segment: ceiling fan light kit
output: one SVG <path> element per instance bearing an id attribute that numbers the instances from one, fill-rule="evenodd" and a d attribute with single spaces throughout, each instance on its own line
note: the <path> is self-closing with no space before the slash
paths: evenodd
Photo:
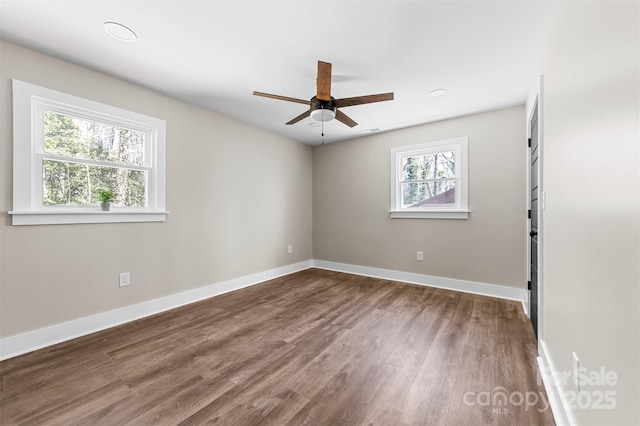
<path id="1" fill-rule="evenodd" d="M 310 113 L 310 117 L 316 121 L 325 122 L 330 121 L 334 119 L 336 115 L 336 111 L 335 100 L 332 96 L 329 101 L 320 100 L 315 96 L 311 98 Z"/>
<path id="2" fill-rule="evenodd" d="M 309 109 L 285 124 L 290 125 L 294 124 L 308 117 L 323 123 L 336 119 L 351 128 L 359 124 L 342 112 L 338 108 L 390 100 L 394 100 L 394 92 L 380 94 L 337 99 L 331 96 L 331 71 L 332 65 L 326 62 L 318 61 L 317 84 L 317 91 L 316 96 L 312 97 L 309 101 L 277 95 L 254 91 L 253 95 L 309 105 Z"/>
<path id="3" fill-rule="evenodd" d="M 316 109 L 312 111 L 311 110 L 310 116 L 313 120 L 321 122 L 327 122 L 333 120 L 335 117 L 335 109 L 326 108 L 322 108 L 320 109 Z"/>

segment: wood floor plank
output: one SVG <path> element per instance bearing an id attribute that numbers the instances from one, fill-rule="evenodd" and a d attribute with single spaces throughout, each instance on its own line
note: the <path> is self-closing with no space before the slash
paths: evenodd
<path id="1" fill-rule="evenodd" d="M 189 387 L 161 402 L 157 405 L 126 423 L 126 425 L 144 425 L 177 424 L 200 410 L 217 399 L 237 385 L 229 381 L 222 380 L 203 380 Z"/>
<path id="2" fill-rule="evenodd" d="M 310 269 L 209 299 L 0 362 L 0 426 L 9 425 L 220 425 L 445 425 L 449 424 L 528 425 L 554 424 L 536 366 L 536 343 L 531 324 L 516 302 L 317 269 Z M 497 407 L 464 401 L 468 392 L 493 392 L 500 387 L 509 393 L 536 394 L 540 400 L 535 406 L 512 404 Z"/>
<path id="3" fill-rule="evenodd" d="M 94 362 L 88 362 L 83 365 L 67 366 L 62 369 L 52 370 L 43 374 L 42 380 L 35 383 L 29 381 L 23 386 L 15 386 L 8 391 L 0 392 L 0 420 L 17 424 L 35 417 L 41 416 L 79 397 L 103 387 L 114 381 L 111 361 L 102 356 L 97 356 Z"/>
<path id="4" fill-rule="evenodd" d="M 272 387 L 269 389 L 274 390 L 271 395 L 263 400 L 257 399 L 254 404 L 255 408 L 259 409 L 264 416 L 260 423 L 262 425 L 271 425 L 275 426 L 287 424 L 296 413 L 300 410 L 308 403 L 308 399 L 301 396 L 297 393 L 287 388 Z"/>
<path id="5" fill-rule="evenodd" d="M 325 384 L 319 383 L 318 389 L 307 405 L 292 419 L 291 424 L 307 423 L 332 424 L 361 424 L 372 402 L 373 397 L 380 386 L 384 386 L 384 378 L 386 374 L 385 366 L 396 348 L 397 339 L 406 323 L 415 315 L 411 312 L 406 311 L 399 314 L 386 311 L 380 311 L 371 316 L 376 319 L 368 322 L 369 326 L 362 330 L 355 330 L 342 336 L 340 340 L 344 341 L 354 349 L 355 355 Z M 315 376 L 309 376 L 310 381 L 315 382 Z"/>
<path id="6" fill-rule="evenodd" d="M 445 424 L 457 376 L 464 373 L 459 368 L 462 351 L 467 334 L 465 326 L 469 319 L 473 302 L 468 299 L 451 297 L 447 295 L 442 295 L 439 300 L 445 307 L 441 326 L 438 330 L 433 342 L 410 389 L 400 417 L 403 422 L 410 424 L 428 424 L 438 425 Z"/>
<path id="7" fill-rule="evenodd" d="M 499 424 L 512 424 L 514 419 L 523 424 L 531 424 L 535 422 L 550 424 L 553 420 L 547 397 L 536 362 L 537 344 L 533 330 L 529 325 L 531 321 L 524 315 L 517 302 L 497 304 L 498 311 L 497 332 L 499 337 L 496 361 L 497 365 L 494 369 L 496 385 L 505 388 L 508 395 L 513 395 L 513 401 L 519 402 L 519 395 L 523 394 L 524 402 L 517 405 L 512 403 L 505 406 L 506 410 L 497 419 Z M 513 340 L 508 340 L 508 336 L 513 336 Z M 519 342 L 517 346 L 512 343 Z"/>
<path id="8" fill-rule="evenodd" d="M 404 330 L 404 340 L 397 350 L 404 352 L 392 355 L 392 362 L 401 361 L 384 381 L 384 385 L 376 393 L 365 421 L 366 424 L 378 425 L 401 424 L 400 417 L 407 401 L 408 391 L 412 386 L 416 378 L 443 321 L 443 305 L 426 303 L 426 300 L 422 300 L 420 311 L 409 324 L 408 328 Z M 432 295 L 428 295 L 429 299 L 433 299 Z"/>
<path id="9" fill-rule="evenodd" d="M 28 422 L 29 424 L 46 426 L 54 423 L 61 424 L 71 424 L 77 419 L 90 416 L 103 407 L 130 396 L 131 391 L 126 385 L 118 381 L 114 381 L 104 386 L 70 401 L 66 403 L 61 404 L 54 409 L 37 416 L 32 417 Z"/>
<path id="10" fill-rule="evenodd" d="M 446 424 L 451 425 L 461 425 L 473 417 L 476 425 L 489 425 L 494 424 L 495 416 L 492 410 L 492 405 L 484 403 L 483 395 L 491 395 L 495 386 L 495 380 L 493 371 L 495 352 L 493 344 L 496 336 L 495 320 L 496 316 L 494 311 L 496 300 L 488 298 L 474 301 L 470 319 L 467 326 L 467 334 L 462 350 L 460 365 L 460 370 L 465 374 L 457 374 L 456 380 L 452 394 Z"/>
<path id="11" fill-rule="evenodd" d="M 70 424 L 79 425 L 118 425 L 123 424 L 153 409 L 174 395 L 200 383 L 203 378 L 185 368 L 176 368 L 155 377 L 142 385 L 130 391 L 126 397 L 105 405 L 87 416 L 77 418 Z"/>
<path id="12" fill-rule="evenodd" d="M 379 364 L 373 367 L 378 376 L 375 383 L 363 397 L 359 409 L 349 410 L 335 418 L 346 424 L 388 425 L 397 423 L 406 399 L 407 391 L 414 380 L 421 363 L 422 355 L 403 346 L 396 346 L 388 357 L 383 358 Z"/>

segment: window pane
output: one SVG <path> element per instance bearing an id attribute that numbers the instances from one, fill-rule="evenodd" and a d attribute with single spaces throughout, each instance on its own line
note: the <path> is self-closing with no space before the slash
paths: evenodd
<path id="1" fill-rule="evenodd" d="M 106 167 L 44 159 L 43 164 L 43 206 L 85 206 L 98 204 L 97 195 L 97 189 L 111 189 L 115 195 L 112 204 L 116 206 L 137 207 L 144 207 L 146 203 L 146 192 L 147 172 L 113 167 Z"/>
<path id="2" fill-rule="evenodd" d="M 50 206 L 54 205 L 75 206 L 89 205 L 88 191 L 87 184 L 88 180 L 86 167 L 82 164 L 43 160 L 43 205 Z"/>
<path id="3" fill-rule="evenodd" d="M 431 154 L 406 157 L 402 159 L 402 181 L 411 181 L 433 179 L 452 178 L 456 177 L 455 170 L 455 152 L 449 151 Z"/>
<path id="4" fill-rule="evenodd" d="M 146 186 L 147 172 L 137 170 L 117 169 L 116 176 L 116 180 L 117 184 L 115 194 L 116 205 L 130 207 L 146 207 Z"/>
<path id="5" fill-rule="evenodd" d="M 451 204 L 455 203 L 455 180 L 446 180 L 442 181 L 413 183 L 402 183 L 402 208 L 423 207 L 435 206 L 445 204 Z"/>
<path id="6" fill-rule="evenodd" d="M 58 155 L 131 165 L 143 166 L 146 137 L 146 133 L 139 131 L 83 119 L 49 111 L 44 114 L 44 153 Z"/>

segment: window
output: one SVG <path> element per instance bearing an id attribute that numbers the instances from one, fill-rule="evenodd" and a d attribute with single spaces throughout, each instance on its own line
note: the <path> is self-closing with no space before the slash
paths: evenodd
<path id="1" fill-rule="evenodd" d="M 55 91 L 13 79 L 14 113 L 14 209 L 11 213 L 13 225 L 162 221 L 166 219 L 165 200 L 165 121 Z M 98 209 L 97 192 L 101 189 L 111 190 L 114 195 L 111 212 L 103 212 Z"/>
<path id="2" fill-rule="evenodd" d="M 391 207 L 390 214 L 391 218 L 427 218 L 450 219 L 468 219 L 467 172 L 467 149 L 468 141 L 466 137 L 433 142 L 410 146 L 391 148 Z"/>

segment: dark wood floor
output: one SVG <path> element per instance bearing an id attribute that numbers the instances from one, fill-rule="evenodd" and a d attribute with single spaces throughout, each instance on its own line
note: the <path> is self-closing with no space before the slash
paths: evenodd
<path id="1" fill-rule="evenodd" d="M 310 269 L 254 286 L 1 362 L 0 424 L 89 425 L 153 424 L 294 425 L 431 425 L 492 424 L 527 425 L 554 424 L 543 388 L 536 378 L 536 346 L 533 331 L 518 302 L 509 301 L 314 269 Z"/>

